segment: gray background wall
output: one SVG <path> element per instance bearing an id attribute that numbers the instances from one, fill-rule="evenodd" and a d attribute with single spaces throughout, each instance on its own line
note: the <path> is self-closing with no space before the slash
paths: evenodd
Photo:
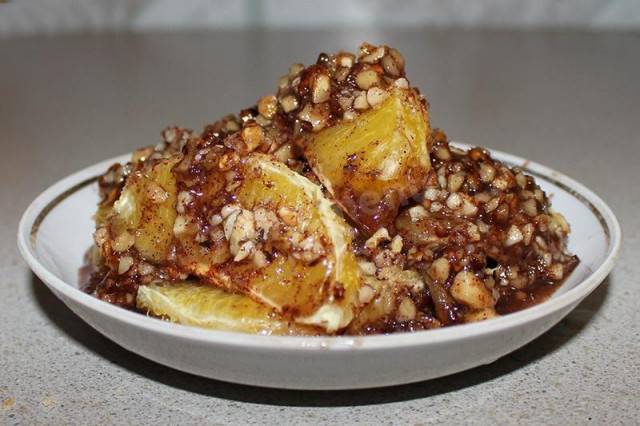
<path id="1" fill-rule="evenodd" d="M 0 36 L 115 31 L 143 32 L 148 31 L 265 28 L 286 28 L 376 27 L 434 27 L 545 29 L 567 28 L 601 30 L 640 30 L 640 0 L 391 0 L 183 0 L 38 0 L 5 0 L 5 4 L 0 4 Z"/>

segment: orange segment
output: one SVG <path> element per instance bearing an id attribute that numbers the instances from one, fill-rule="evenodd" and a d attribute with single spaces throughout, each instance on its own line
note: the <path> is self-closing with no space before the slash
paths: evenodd
<path id="1" fill-rule="evenodd" d="M 194 243 L 196 236 L 188 231 L 177 236 L 179 244 L 178 261 L 183 268 L 213 284 L 223 287 L 232 292 L 242 292 L 293 318 L 296 322 L 318 326 L 331 333 L 345 327 L 352 319 L 356 308 L 359 276 L 347 225 L 336 213 L 318 186 L 268 155 L 253 153 L 246 156 L 234 171 L 242 177 L 239 186 L 233 189 L 236 211 L 227 215 L 219 226 L 225 230 L 226 236 L 207 250 Z M 259 211 L 266 212 L 278 222 L 274 224 L 279 230 L 259 237 L 255 220 Z M 248 237 L 237 244 L 249 244 L 251 255 L 243 256 L 233 245 L 236 231 Z M 284 210 L 291 216 L 288 224 L 284 226 L 282 216 Z M 256 261 L 256 252 L 260 252 L 261 262 Z"/>
<path id="2" fill-rule="evenodd" d="M 430 168 L 429 154 L 430 132 L 428 113 L 424 105 L 420 103 L 413 89 L 394 88 L 387 99 L 377 106 L 361 114 L 353 121 L 344 121 L 335 126 L 307 136 L 302 140 L 303 150 L 317 176 L 354 221 L 371 234 L 380 227 L 389 227 L 402 201 L 421 191 L 426 183 L 426 175 Z"/>
<path id="3" fill-rule="evenodd" d="M 128 177 L 120 198 L 114 204 L 112 213 L 108 220 L 113 238 L 117 238 L 126 232 L 135 237 L 134 246 L 142 256 L 152 261 L 158 262 L 165 261 L 172 246 L 173 234 L 172 230 L 176 216 L 175 208 L 177 191 L 175 178 L 172 172 L 172 168 L 182 157 L 174 156 L 137 171 Z"/>
<path id="4" fill-rule="evenodd" d="M 157 285 L 141 286 L 138 291 L 136 302 L 138 308 L 146 311 L 155 316 L 163 318 L 182 324 L 214 329 L 268 335 L 312 335 L 319 334 L 317 329 L 308 326 L 297 324 L 278 315 L 273 308 L 264 305 L 245 295 L 228 293 L 221 289 L 189 282 L 167 285 Z"/>

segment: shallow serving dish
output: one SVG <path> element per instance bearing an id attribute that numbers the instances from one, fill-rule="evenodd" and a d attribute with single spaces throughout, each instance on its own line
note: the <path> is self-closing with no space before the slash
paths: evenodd
<path id="1" fill-rule="evenodd" d="M 613 267 L 621 245 L 621 228 L 612 211 L 599 197 L 579 183 L 546 167 L 509 154 L 492 151 L 493 157 L 508 164 L 520 166 L 536 177 L 538 183 L 552 198 L 554 209 L 563 213 L 572 227 L 568 249 L 580 257 L 581 263 L 551 299 L 533 307 L 504 317 L 483 322 L 420 332 L 360 337 L 296 337 L 262 336 L 202 329 L 170 323 L 128 311 L 99 300 L 79 290 L 78 273 L 85 253 L 92 243 L 93 216 L 98 198 L 96 178 L 115 162 L 127 162 L 129 155 L 113 158 L 80 171 L 60 181 L 38 196 L 23 215 L 18 229 L 18 243 L 23 256 L 36 275 L 74 312 L 98 331 L 130 351 L 176 369 L 215 379 L 238 383 L 291 389 L 351 389 L 403 384 L 440 377 L 492 362 L 533 340 L 562 319 L 601 283 Z"/>

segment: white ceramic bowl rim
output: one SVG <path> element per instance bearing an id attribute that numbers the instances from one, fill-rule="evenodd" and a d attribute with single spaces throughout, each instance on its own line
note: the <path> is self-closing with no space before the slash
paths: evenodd
<path id="1" fill-rule="evenodd" d="M 357 336 L 323 336 L 315 337 L 293 336 L 268 336 L 213 330 L 171 323 L 120 308 L 100 300 L 65 282 L 44 267 L 39 260 L 33 243 L 38 224 L 63 196 L 91 183 L 114 162 L 126 162 L 130 156 L 119 156 L 81 170 L 56 183 L 36 198 L 24 213 L 18 227 L 18 246 L 24 258 L 35 274 L 57 291 L 80 304 L 127 324 L 147 331 L 190 340 L 249 348 L 298 350 L 303 351 L 318 348 L 326 350 L 357 350 L 362 351 L 399 348 L 426 344 L 444 343 L 475 336 L 502 332 L 551 314 L 587 296 L 603 281 L 611 270 L 620 251 L 622 236 L 620 225 L 612 211 L 598 196 L 578 182 L 545 166 L 499 151 L 491 150 L 493 155 L 498 156 L 510 165 L 517 165 L 538 179 L 548 180 L 570 192 L 588 206 L 598 218 L 609 241 L 605 260 L 583 280 L 573 288 L 537 305 L 509 315 L 481 322 L 410 333 L 398 333 L 387 335 Z M 466 144 L 454 143 L 462 148 L 469 148 Z"/>

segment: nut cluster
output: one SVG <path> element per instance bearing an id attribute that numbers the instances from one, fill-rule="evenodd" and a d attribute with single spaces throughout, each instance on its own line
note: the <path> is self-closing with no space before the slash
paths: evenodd
<path id="1" fill-rule="evenodd" d="M 317 234 L 302 230 L 307 218 L 299 212 L 286 206 L 277 207 L 268 205 L 261 205 L 252 210 L 244 208 L 238 203 L 233 202 L 223 206 L 219 213 L 212 213 L 205 225 L 190 231 L 196 233 L 196 241 L 212 246 L 227 243 L 233 262 L 252 261 L 256 268 L 261 268 L 267 265 L 272 257 L 278 253 L 290 253 L 295 258 L 309 265 L 327 254 L 324 242 Z M 194 224 L 200 222 L 197 214 L 201 212 L 183 208 L 183 200 L 191 195 L 187 192 L 179 193 L 178 209 L 179 215 L 173 232 L 179 237 L 186 232 L 185 224 Z"/>
<path id="2" fill-rule="evenodd" d="M 393 88 L 409 89 L 409 85 L 404 72 L 404 59 L 397 50 L 386 46 L 374 46 L 366 43 L 360 46 L 358 56 L 344 52 L 330 55 L 322 53 L 316 63 L 306 68 L 301 64 L 290 65 L 288 72 L 279 79 L 277 92 L 260 98 L 255 107 L 246 109 L 235 115 L 228 115 L 206 126 L 199 135 L 176 127 L 167 129 L 163 134 L 165 141 L 150 151 L 140 151 L 140 159 L 151 158 L 150 152 L 176 153 L 187 144 L 194 145 L 189 150 L 194 153 L 194 161 L 201 161 L 206 155 L 205 150 L 215 145 L 220 145 L 231 149 L 241 157 L 254 151 L 270 154 L 293 169 L 301 172 L 306 162 L 293 142 L 297 133 L 307 131 L 316 132 L 336 124 L 343 120 L 355 120 L 359 114 L 387 100 Z"/>
<path id="3" fill-rule="evenodd" d="M 566 239 L 570 229 L 564 217 L 550 209 L 549 200 L 533 179 L 517 167 L 510 167 L 491 158 L 488 152 L 479 148 L 464 151 L 448 144 L 444 135 L 437 129 L 434 133 L 435 142 L 431 152 L 432 166 L 426 191 L 401 213 L 396 221 L 397 232 L 404 237 L 409 267 L 428 264 L 428 278 L 445 288 L 452 300 L 463 307 L 462 311 L 451 310 L 449 317 L 470 321 L 489 318 L 496 315 L 496 307 L 507 303 L 507 299 L 530 297 L 524 290 L 540 282 L 559 282 L 576 266 L 577 258 L 566 252 Z"/>
<path id="4" fill-rule="evenodd" d="M 409 88 L 404 72 L 404 59 L 397 50 L 384 46 L 374 46 L 366 43 L 360 46 L 358 58 L 347 52 L 341 52 L 335 55 L 321 54 L 315 64 L 306 68 L 299 64 L 291 65 L 288 73 L 280 78 L 277 95 L 267 97 L 271 100 L 277 100 L 288 121 L 298 122 L 302 128 L 316 132 L 333 125 L 341 120 L 353 121 L 360 113 L 378 105 L 389 97 L 389 93 L 394 87 Z"/>

